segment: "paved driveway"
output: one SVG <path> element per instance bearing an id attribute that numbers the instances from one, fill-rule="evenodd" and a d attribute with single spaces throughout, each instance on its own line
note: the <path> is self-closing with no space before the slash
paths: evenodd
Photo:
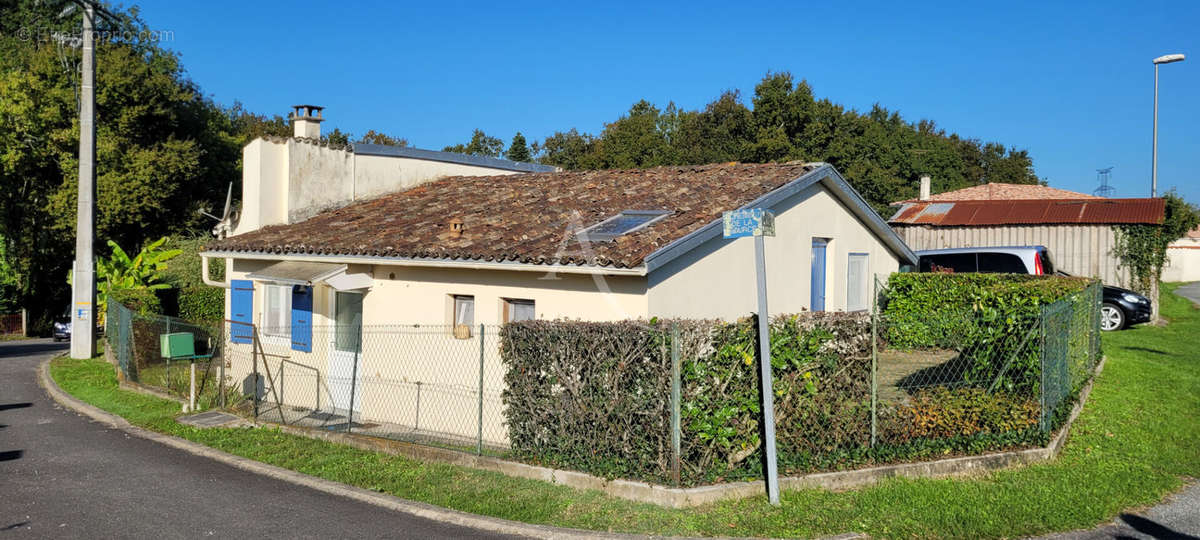
<path id="1" fill-rule="evenodd" d="M 493 538 L 497 535 L 420 518 L 354 501 L 241 470 L 112 429 L 57 406 L 36 383 L 37 368 L 42 360 L 68 348 L 45 340 L 0 342 L 0 530 L 11 537 L 100 538 L 191 538 L 211 536 L 229 538 L 333 538 L 354 537 Z"/>
<path id="2" fill-rule="evenodd" d="M 1182 286 L 1175 290 L 1180 295 L 1192 300 L 1195 304 L 1200 304 L 1200 282 L 1193 282 Z"/>

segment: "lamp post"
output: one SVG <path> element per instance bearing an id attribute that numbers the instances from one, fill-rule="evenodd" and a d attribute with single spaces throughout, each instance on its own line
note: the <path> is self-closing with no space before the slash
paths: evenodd
<path id="1" fill-rule="evenodd" d="M 1158 69 L 1160 64 L 1164 64 L 1182 61 L 1186 58 L 1184 54 L 1170 54 L 1158 57 L 1153 60 L 1155 71 L 1154 100 L 1153 139 L 1152 162 L 1152 186 L 1151 197 L 1157 197 L 1157 151 L 1158 129 Z"/>

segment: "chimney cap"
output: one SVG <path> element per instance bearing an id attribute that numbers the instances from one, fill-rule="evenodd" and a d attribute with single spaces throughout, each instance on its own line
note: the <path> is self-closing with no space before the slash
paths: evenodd
<path id="1" fill-rule="evenodd" d="M 292 115 L 295 118 L 305 118 L 318 120 L 322 120 L 322 112 L 324 107 L 315 105 L 305 104 L 292 105 L 294 111 Z"/>

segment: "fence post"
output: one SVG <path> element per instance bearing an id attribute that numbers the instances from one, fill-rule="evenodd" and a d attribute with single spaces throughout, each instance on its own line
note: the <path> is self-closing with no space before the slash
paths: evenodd
<path id="1" fill-rule="evenodd" d="M 253 396 L 253 409 L 255 422 L 257 423 L 259 412 L 259 395 L 258 386 L 261 380 L 258 368 L 258 353 L 260 345 L 257 330 L 252 328 L 252 350 L 253 376 L 253 386 L 252 390 Z"/>
<path id="2" fill-rule="evenodd" d="M 681 481 L 681 365 L 678 323 L 673 320 L 671 332 L 671 415 L 670 419 L 671 427 L 672 460 L 671 465 L 672 478 L 675 486 L 679 486 Z"/>
<path id="3" fill-rule="evenodd" d="M 170 367 L 170 358 L 168 357 L 165 363 L 165 374 L 164 385 L 168 394 L 169 394 L 171 390 Z M 166 320 L 166 332 L 164 333 L 171 334 L 171 321 L 169 317 L 164 320 Z"/>
<path id="4" fill-rule="evenodd" d="M 224 335 L 224 322 L 222 325 L 221 357 L 218 365 L 219 377 L 217 386 L 219 405 L 221 409 L 226 409 L 226 397 L 224 391 L 224 384 L 226 355 L 228 351 L 228 343 L 227 338 L 230 336 Z"/>
<path id="5" fill-rule="evenodd" d="M 24 307 L 21 310 L 21 333 L 22 337 L 28 337 L 27 316 L 27 311 Z"/>
<path id="6" fill-rule="evenodd" d="M 877 388 L 878 328 L 879 317 L 878 308 L 879 286 L 878 276 L 874 281 L 874 291 L 872 303 L 871 328 L 871 405 L 870 445 L 872 448 L 876 445 L 877 439 Z"/>
<path id="7" fill-rule="evenodd" d="M 1047 308 L 1043 305 L 1039 310 L 1039 351 L 1040 375 L 1041 382 L 1039 391 L 1040 413 L 1040 427 L 1042 431 L 1046 431 L 1048 426 L 1046 411 L 1047 362 L 1046 361 L 1047 354 L 1046 341 L 1046 334 Z"/>
<path id="8" fill-rule="evenodd" d="M 360 339 L 357 351 L 353 360 L 350 397 L 349 404 L 349 409 L 347 413 L 348 419 L 345 432 L 350 433 L 352 429 L 353 419 L 353 414 L 357 384 L 358 364 L 361 358 L 361 351 L 362 347 L 361 340 L 361 332 Z"/>
<path id="9" fill-rule="evenodd" d="M 484 380 L 485 344 L 485 325 L 481 323 L 479 329 L 479 340 L 480 344 L 479 357 L 479 384 L 478 389 L 477 446 L 476 451 L 478 455 L 482 455 L 483 443 L 483 402 Z"/>

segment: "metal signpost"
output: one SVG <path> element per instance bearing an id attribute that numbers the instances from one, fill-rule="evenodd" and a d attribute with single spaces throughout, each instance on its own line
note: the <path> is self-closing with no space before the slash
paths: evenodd
<path id="1" fill-rule="evenodd" d="M 774 214 L 768 210 L 758 208 L 737 210 L 724 213 L 724 238 L 731 239 L 753 236 L 755 241 L 755 258 L 757 289 L 760 371 L 767 471 L 765 476 L 770 504 L 780 505 L 779 495 L 772 379 L 766 281 L 764 237 L 775 235 Z"/>

